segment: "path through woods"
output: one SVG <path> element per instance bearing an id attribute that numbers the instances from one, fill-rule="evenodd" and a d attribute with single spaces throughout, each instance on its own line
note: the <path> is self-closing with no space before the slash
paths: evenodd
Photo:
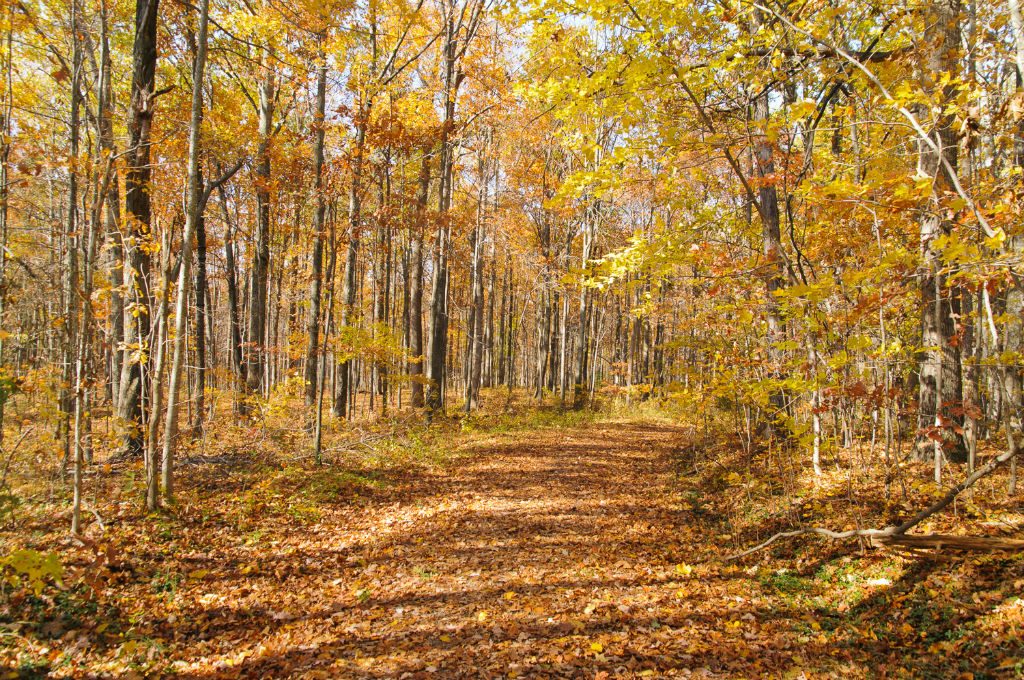
<path id="1" fill-rule="evenodd" d="M 737 566 L 716 561 L 736 547 L 763 537 L 749 531 L 730 538 L 723 510 L 700 501 L 722 496 L 712 488 L 725 469 L 711 462 L 700 477 L 680 473 L 691 468 L 683 429 L 658 423 L 614 422 L 516 432 L 480 440 L 449 466 L 394 476 L 369 493 L 321 504 L 315 524 L 280 515 L 249 534 L 208 519 L 181 543 L 210 546 L 206 551 L 178 554 L 188 575 L 165 600 L 148 607 L 175 613 L 147 630 L 164 648 L 163 664 L 189 677 L 535 677 L 749 677 L 763 673 L 828 678 L 835 672 L 870 678 L 887 666 L 931 677 L 955 667 L 947 655 L 960 650 L 956 631 L 985 630 L 995 600 L 985 599 L 986 587 L 1006 598 L 1021 573 L 1003 563 L 960 563 L 953 574 L 944 560 L 903 561 L 881 550 L 854 557 L 841 546 L 810 541 L 811 559 L 800 559 L 794 545 Z M 966 667 L 1000 664 L 998 644 L 983 661 L 970 657 Z M 151 597 L 147 567 L 139 567 L 140 597 Z M 215 482 L 227 498 L 239 494 L 222 480 Z"/>
<path id="2" fill-rule="evenodd" d="M 679 599 L 689 580 L 676 566 L 690 554 L 671 490 L 673 453 L 681 442 L 682 432 L 661 425 L 618 423 L 563 431 L 551 429 L 517 435 L 515 444 L 487 444 L 450 470 L 414 480 L 401 491 L 400 501 L 389 491 L 382 504 L 342 509 L 316 526 L 317 537 L 290 531 L 274 549 L 280 554 L 289 600 L 255 583 L 228 608 L 196 606 L 190 618 L 211 639 L 191 649 L 197 664 L 182 671 L 209 668 L 209 657 L 220 656 L 245 677 L 322 671 L 326 676 L 400 677 L 406 673 L 497 677 L 510 672 L 564 675 L 620 670 L 661 672 L 715 663 L 716 652 L 705 649 L 717 609 L 730 603 L 705 603 L 698 593 Z M 243 547 L 230 558 L 247 565 L 254 557 L 274 561 L 264 545 Z M 207 584 L 199 600 L 220 600 L 215 585 L 237 588 L 238 582 L 227 580 Z M 693 628 L 681 635 L 679 625 Z M 231 675 L 222 662 L 218 671 Z"/>
<path id="3" fill-rule="evenodd" d="M 658 421 L 576 419 L 571 412 L 544 427 L 535 413 L 526 429 L 494 420 L 491 428 L 422 440 L 410 432 L 404 449 L 338 452 L 327 467 L 311 466 L 289 439 L 252 428 L 242 449 L 223 444 L 184 460 L 188 482 L 177 507 L 161 513 L 144 513 L 131 478 L 142 470 L 119 462 L 92 479 L 105 528 L 89 525 L 98 553 L 70 543 L 62 516 L 38 516 L 18 529 L 36 540 L 65 546 L 66 586 L 40 599 L 14 597 L 10 643 L 0 660 L 16 677 L 363 678 L 447 678 L 836 677 L 950 677 L 955 670 L 996 678 L 1020 665 L 1024 650 L 1017 632 L 1024 607 L 1024 561 L 1006 556 L 907 555 L 809 538 L 783 542 L 734 564 L 720 559 L 804 518 L 842 528 L 852 513 L 880 524 L 886 511 L 867 497 L 851 508 L 842 471 L 829 482 L 801 486 L 799 505 L 743 480 L 740 450 L 727 440 L 697 451 L 685 428 Z M 963 520 L 946 517 L 937 529 L 952 530 Z M 897 508 L 904 515 L 924 500 L 918 497 Z"/>

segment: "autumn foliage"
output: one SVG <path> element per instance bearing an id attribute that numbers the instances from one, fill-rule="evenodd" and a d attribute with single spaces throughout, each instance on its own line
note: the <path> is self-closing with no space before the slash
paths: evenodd
<path id="1" fill-rule="evenodd" d="M 1017 466 L 1024 394 L 1024 21 L 1019 4 L 949 0 L 835 3 L 500 0 L 257 0 L 36 0 L 0 4 L 0 615 L 2 672 L 16 676 L 594 677 L 883 675 L 996 677 L 1021 673 L 1022 574 Z"/>

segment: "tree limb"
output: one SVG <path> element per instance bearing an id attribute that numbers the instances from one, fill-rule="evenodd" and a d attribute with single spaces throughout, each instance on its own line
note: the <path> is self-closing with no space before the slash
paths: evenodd
<path id="1" fill-rule="evenodd" d="M 836 540 L 840 540 L 857 537 L 865 537 L 881 543 L 907 544 L 920 543 L 926 538 L 934 544 L 945 544 L 952 547 L 951 541 L 933 536 L 926 537 L 906 536 L 906 532 L 946 507 L 960 494 L 1016 456 L 1019 451 L 1012 437 L 1009 449 L 980 468 L 952 488 L 942 497 L 901 524 L 880 529 L 853 530 L 837 532 L 824 528 L 813 527 L 777 533 L 765 541 L 743 552 L 727 557 L 724 561 L 733 561 L 761 550 L 784 538 L 790 538 L 812 534 L 824 536 Z M 969 541 L 962 541 L 961 545 L 966 546 Z M 1024 541 L 1019 548 L 1024 549 Z M 1019 549 L 1015 547 L 1002 549 Z M 972 537 L 960 537 L 967 539 Z"/>

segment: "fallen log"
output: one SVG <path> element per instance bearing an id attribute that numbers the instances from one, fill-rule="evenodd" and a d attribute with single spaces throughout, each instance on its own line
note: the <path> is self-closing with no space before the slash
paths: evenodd
<path id="1" fill-rule="evenodd" d="M 871 543 L 884 542 L 911 547 L 914 541 L 925 541 L 915 547 L 947 547 L 966 550 L 1020 550 L 1024 545 L 1024 541 L 1016 541 L 1009 539 L 990 539 L 1004 542 L 1008 546 L 1019 542 L 1021 547 L 979 548 L 966 547 L 973 541 L 986 542 L 986 537 L 972 537 L 942 536 L 942 540 L 928 540 L 940 535 L 909 535 L 905 533 L 949 505 L 964 491 L 972 487 L 975 483 L 1018 455 L 1019 451 L 1014 438 L 1010 435 L 1008 450 L 971 474 L 936 501 L 901 524 L 878 529 L 851 530 L 839 532 L 817 527 L 780 532 L 752 548 L 731 556 L 726 557 L 724 561 L 736 560 L 768 547 L 780 539 L 812 534 L 820 535 L 836 540 L 855 538 L 867 539 Z"/>
<path id="2" fill-rule="evenodd" d="M 906 534 L 890 534 L 870 537 L 869 541 L 873 547 L 884 546 L 893 546 L 917 549 L 934 549 L 939 550 L 946 549 L 987 552 L 996 551 L 1010 551 L 1015 552 L 1024 551 L 1024 540 L 998 537 L 976 536 L 963 536 L 940 534 L 910 535 Z"/>

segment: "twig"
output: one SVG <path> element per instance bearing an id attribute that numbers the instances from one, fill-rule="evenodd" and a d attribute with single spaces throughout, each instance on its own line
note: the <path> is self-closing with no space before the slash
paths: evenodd
<path id="1" fill-rule="evenodd" d="M 101 517 L 98 512 L 95 508 L 89 507 L 88 509 L 94 517 L 101 530 L 101 533 L 105 533 L 105 526 Z"/>
<path id="2" fill-rule="evenodd" d="M 30 433 L 34 430 L 34 426 L 31 426 L 24 431 L 11 449 L 6 460 L 2 475 L 0 475 L 0 488 L 5 487 L 8 474 L 12 464 L 14 456 L 17 452 L 20 446 Z"/>

